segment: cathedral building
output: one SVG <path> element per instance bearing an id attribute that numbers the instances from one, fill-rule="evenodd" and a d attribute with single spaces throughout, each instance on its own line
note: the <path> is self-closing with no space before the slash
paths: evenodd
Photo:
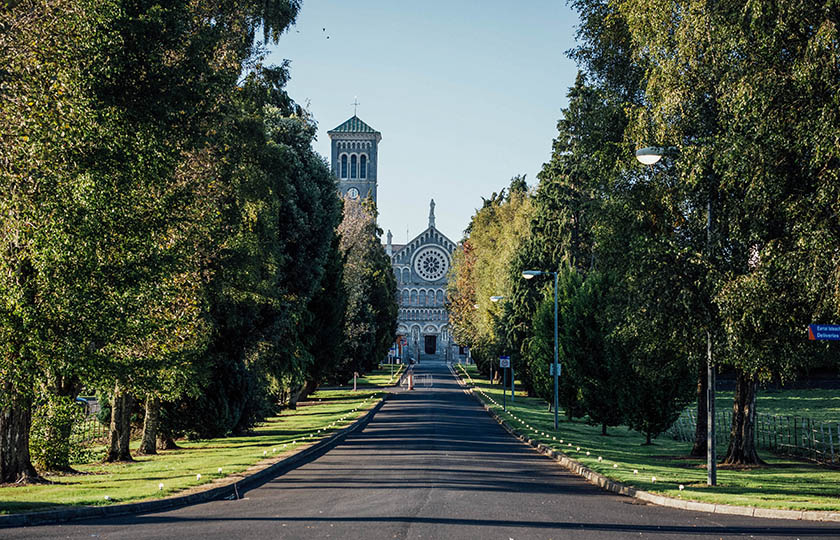
<path id="1" fill-rule="evenodd" d="M 402 357 L 417 360 L 429 358 L 450 359 L 453 353 L 445 300 L 447 277 L 456 245 L 435 227 L 435 202 L 431 200 L 428 227 L 416 237 L 405 244 L 394 244 L 392 234 L 388 230 L 385 248 L 391 260 L 398 287 L 399 314 L 397 331 Z M 370 198 L 376 203 L 378 148 L 382 135 L 355 116 L 328 132 L 331 140 L 331 168 L 338 180 L 339 190 L 342 196 Z"/>
<path id="2" fill-rule="evenodd" d="M 445 299 L 448 272 L 451 266 L 451 256 L 457 246 L 435 227 L 435 202 L 431 200 L 428 228 L 404 245 L 393 244 L 390 230 L 387 236 L 386 252 L 390 255 L 398 286 L 399 305 L 398 334 L 407 338 L 407 351 L 403 350 L 403 355 L 413 359 L 419 359 L 427 355 L 442 359 L 451 359 L 452 345 Z"/>

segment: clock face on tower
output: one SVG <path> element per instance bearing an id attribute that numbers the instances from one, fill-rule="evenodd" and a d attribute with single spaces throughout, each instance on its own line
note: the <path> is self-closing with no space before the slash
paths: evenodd
<path id="1" fill-rule="evenodd" d="M 360 194 L 358 189 L 354 187 L 352 187 L 347 191 L 347 194 L 351 199 L 355 199 L 359 198 L 359 194 Z"/>
<path id="2" fill-rule="evenodd" d="M 447 255 L 441 250 L 435 247 L 426 247 L 421 250 L 416 257 L 414 263 L 414 270 L 421 278 L 427 281 L 436 281 L 442 279 L 446 274 L 449 264 Z"/>

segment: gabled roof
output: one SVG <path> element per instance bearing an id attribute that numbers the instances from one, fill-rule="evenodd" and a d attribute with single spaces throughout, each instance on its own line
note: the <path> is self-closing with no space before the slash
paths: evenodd
<path id="1" fill-rule="evenodd" d="M 355 115 L 332 130 L 328 131 L 329 134 L 334 133 L 364 133 L 381 134 L 372 128 Z"/>
<path id="2" fill-rule="evenodd" d="M 453 242 L 445 235 L 434 226 L 430 226 L 405 244 L 392 244 L 393 254 L 396 254 L 406 248 L 420 241 L 421 245 L 425 243 L 420 240 L 426 233 L 437 234 L 443 239 L 451 245 L 453 249 L 457 249 L 457 244 Z"/>

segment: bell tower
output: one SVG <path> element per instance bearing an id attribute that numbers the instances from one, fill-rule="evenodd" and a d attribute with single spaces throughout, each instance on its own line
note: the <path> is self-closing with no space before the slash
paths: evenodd
<path id="1" fill-rule="evenodd" d="M 381 133 L 375 130 L 365 123 L 355 115 L 327 133 L 331 140 L 331 166 L 333 174 L 339 179 L 339 190 L 342 197 L 347 196 L 354 198 L 371 198 L 376 204 L 378 145 L 381 139 Z"/>

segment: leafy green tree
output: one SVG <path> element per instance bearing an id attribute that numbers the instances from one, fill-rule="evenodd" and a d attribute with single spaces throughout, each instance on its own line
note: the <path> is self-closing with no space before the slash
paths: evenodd
<path id="1" fill-rule="evenodd" d="M 310 148 L 316 129 L 305 113 L 290 100 L 282 88 L 288 76 L 284 67 L 259 69 L 249 74 L 231 99 L 229 113 L 220 127 L 221 144 L 227 149 L 219 181 L 228 186 L 224 215 L 225 227 L 224 247 L 213 267 L 208 290 L 210 319 L 214 332 L 208 348 L 208 362 L 212 380 L 228 371 L 232 377 L 214 381 L 200 395 L 181 404 L 190 423 L 174 427 L 200 437 L 246 432 L 284 395 L 297 394 L 316 358 L 313 341 L 306 333 L 312 317 L 311 302 L 321 288 L 334 286 L 323 279 L 336 279 L 335 271 L 327 277 L 327 266 L 334 263 L 333 245 L 340 216 L 340 203 L 335 188 L 335 180 L 321 158 Z"/>
<path id="2" fill-rule="evenodd" d="M 790 10 L 768 2 L 753 3 L 746 7 L 732 2 L 717 3 L 711 8 L 696 1 L 684 4 L 623 2 L 620 7 L 629 24 L 637 57 L 648 66 L 644 86 L 648 105 L 638 113 L 632 131 L 681 148 L 676 164 L 686 189 L 686 206 L 698 210 L 689 214 L 689 221 L 709 222 L 709 237 L 702 258 L 707 266 L 703 286 L 707 292 L 706 326 L 713 335 L 717 364 L 730 365 L 736 370 L 736 388 L 727 464 L 750 464 L 760 462 L 754 446 L 755 395 L 759 381 L 772 376 L 790 377 L 820 355 L 814 349 L 800 350 L 802 337 L 790 329 L 803 328 L 810 321 L 837 313 L 836 295 L 812 295 L 816 283 L 833 283 L 837 275 L 829 269 L 833 251 L 828 242 L 836 243 L 837 173 L 837 145 L 826 144 L 825 133 L 836 133 L 836 79 L 826 79 L 824 70 L 837 63 L 837 52 L 828 36 L 836 34 L 830 8 L 823 2 L 811 2 Z M 785 287 L 775 292 L 777 301 L 767 303 L 766 282 Z M 809 265 L 792 266 L 808 259 Z"/>
<path id="3" fill-rule="evenodd" d="M 344 326 L 345 356 L 332 377 L 333 382 L 344 384 L 357 372 L 361 374 L 376 366 L 385 356 L 395 337 L 398 307 L 396 297 L 396 282 L 389 258 L 379 240 L 380 231 L 375 223 L 375 209 L 371 203 L 346 197 L 344 201 L 344 216 L 339 228 L 340 246 L 345 262 L 343 277 L 347 298 Z"/>
<path id="4" fill-rule="evenodd" d="M 616 160 L 623 150 L 623 130 L 626 123 L 620 102 L 609 93 L 588 83 L 585 75 L 579 74 L 568 94 L 569 104 L 557 124 L 558 134 L 554 140 L 551 160 L 543 165 L 533 202 L 534 207 L 528 240 L 520 245 L 511 269 L 513 277 L 512 300 L 514 308 L 509 331 L 509 339 L 514 349 L 523 350 L 531 338 L 532 318 L 540 301 L 540 292 L 519 278 L 523 270 L 532 269 L 552 271 L 569 264 L 584 275 L 596 265 L 595 233 L 599 222 L 599 215 L 613 174 L 617 169 Z M 536 373 L 526 369 L 522 374 L 526 387 L 532 387 Z"/>
<path id="5" fill-rule="evenodd" d="M 524 345 L 524 356 L 526 360 L 526 366 L 531 375 L 534 394 L 549 403 L 549 407 L 553 407 L 554 384 L 550 366 L 553 365 L 555 348 L 554 335 L 555 322 L 553 282 L 542 287 L 542 298 L 533 317 L 532 333 Z M 582 278 L 580 274 L 568 266 L 564 266 L 558 278 L 558 361 L 561 371 L 558 380 L 558 404 L 568 419 L 583 417 L 586 413 L 582 400 L 581 390 L 575 371 L 571 370 L 562 343 L 560 334 L 563 323 L 559 313 L 569 312 L 569 306 L 581 286 Z"/>
<path id="6" fill-rule="evenodd" d="M 567 376 L 576 383 L 580 391 L 581 407 L 585 410 L 589 422 L 602 427 L 602 435 L 607 435 L 607 427 L 619 425 L 624 418 L 624 400 L 630 373 L 626 356 L 613 338 L 616 322 L 616 302 L 613 298 L 615 283 L 606 273 L 592 271 L 572 290 L 568 301 L 564 303 L 561 317 L 563 326 L 561 343 Z M 568 268 L 563 280 L 574 284 L 574 278 L 568 275 L 574 269 Z"/>
<path id="7" fill-rule="evenodd" d="M 313 361 L 306 371 L 306 381 L 298 399 L 303 399 L 317 389 L 318 385 L 329 380 L 336 372 L 344 354 L 344 320 L 347 300 L 343 277 L 344 259 L 339 247 L 339 238 L 337 234 L 332 243 L 321 287 L 311 300 L 308 308 L 309 320 L 304 334 L 308 342 L 307 347 L 312 353 Z"/>
<path id="8" fill-rule="evenodd" d="M 85 160 L 85 146 L 96 134 L 92 132 L 95 110 L 83 82 L 82 61 L 100 18 L 75 2 L 22 2 L 0 11 L 0 48 L 5 61 L 0 73 L 0 97 L 4 104 L 0 116 L 3 143 L 0 147 L 0 304 L 0 466 L 0 483 L 38 480 L 29 455 L 29 433 L 33 398 L 37 390 L 78 387 L 78 379 L 95 365 L 95 355 L 89 350 L 105 335 L 101 282 L 91 278 L 97 276 L 101 228 L 96 214 L 109 192 L 98 192 L 95 177 L 78 175 L 77 162 Z M 47 457 L 43 463 L 63 465 L 64 460 Z M 50 438 L 67 430 L 60 428 L 45 435 Z M 47 444 L 46 449 L 62 446 Z"/>
<path id="9" fill-rule="evenodd" d="M 461 244 L 462 248 L 455 256 L 448 286 L 449 310 L 456 340 L 472 348 L 473 357 L 482 373 L 491 374 L 491 362 L 495 362 L 500 354 L 510 355 L 513 366 L 524 366 L 519 349 L 510 348 L 507 334 L 509 301 L 514 280 L 521 278 L 510 273 L 510 264 L 520 244 L 527 235 L 532 211 L 531 196 L 524 177 L 513 177 L 508 188 L 492 195 L 473 216 Z M 499 305 L 490 299 L 495 296 L 505 297 Z"/>
<path id="10" fill-rule="evenodd" d="M 185 224 L 193 193 L 176 173 L 182 158 L 204 145 L 222 98 L 233 87 L 253 49 L 255 30 L 260 26 L 274 38 L 294 19 L 298 2 L 240 2 L 222 5 L 183 2 L 163 5 L 78 0 L 47 4 L 35 1 L 17 2 L 2 12 L 2 48 L 10 60 L 3 71 L 3 100 L 12 103 L 0 119 L 11 144 L 3 144 L 3 188 L 4 222 L 4 281 L 0 286 L 4 358 L 0 434 L 0 481 L 30 480 L 36 476 L 26 452 L 32 390 L 48 376 L 113 387 L 116 401 L 129 392 L 148 389 L 150 373 L 175 367 L 167 362 L 201 342 L 200 298 L 177 284 L 195 269 L 168 236 Z M 111 457 L 128 458 L 126 437 L 120 439 Z M 115 431 L 127 432 L 124 420 Z"/>
<path id="11" fill-rule="evenodd" d="M 450 325 L 453 337 L 456 342 L 464 346 L 474 347 L 478 343 L 475 324 L 476 320 L 474 313 L 476 303 L 475 282 L 473 275 L 476 259 L 476 255 L 468 238 L 462 241 L 452 257 L 452 263 L 447 282 L 447 290 L 446 299 Z"/>
<path id="12" fill-rule="evenodd" d="M 277 5 L 245 1 L 223 6 L 177 3 L 165 6 L 128 3 L 112 13 L 111 36 L 120 46 L 111 49 L 112 61 L 95 65 L 93 71 L 93 90 L 103 106 L 120 112 L 117 126 L 140 142 L 128 140 L 117 147 L 133 149 L 138 158 L 125 160 L 139 167 L 132 175 L 137 187 L 131 194 L 133 203 L 146 210 L 137 213 L 145 218 L 133 232 L 139 232 L 147 247 L 137 251 L 145 256 L 150 274 L 135 280 L 133 315 L 106 349 L 112 360 L 108 376 L 114 381 L 111 444 L 106 460 L 129 460 L 127 414 L 132 394 L 152 394 L 151 405 L 161 391 L 175 397 L 181 390 L 167 383 L 164 371 L 188 381 L 190 372 L 179 377 L 177 357 L 188 371 L 191 367 L 190 356 L 200 353 L 206 339 L 206 326 L 201 317 L 204 290 L 196 285 L 208 270 L 204 261 L 193 261 L 174 240 L 185 226 L 203 222 L 186 219 L 191 201 L 206 193 L 182 180 L 201 180 L 201 174 L 179 173 L 179 164 L 198 149 L 203 148 L 223 113 L 220 103 L 232 90 L 245 62 L 254 52 L 254 33 L 261 23 L 267 32 L 281 32 L 295 19 L 296 5 L 282 2 L 288 10 L 282 14 L 272 11 Z M 200 229 L 208 238 L 215 238 L 216 228 L 212 226 Z M 144 450 L 150 450 L 153 435 L 147 436 Z M 206 165 L 200 159 L 188 165 Z M 216 217 L 214 212 L 203 213 L 211 219 Z M 211 171 L 211 165 L 204 167 L 207 177 Z M 228 22 L 227 26 L 207 22 Z M 120 173 L 131 167 L 107 173 Z"/>

